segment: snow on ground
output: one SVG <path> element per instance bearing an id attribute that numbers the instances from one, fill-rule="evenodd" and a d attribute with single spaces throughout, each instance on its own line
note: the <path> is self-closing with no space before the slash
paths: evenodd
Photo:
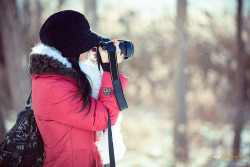
<path id="1" fill-rule="evenodd" d="M 127 150 L 123 158 L 117 162 L 117 167 L 171 167 L 175 165 L 179 167 L 227 167 L 231 160 L 230 158 L 221 158 L 221 156 L 232 156 L 232 147 L 234 135 L 234 126 L 227 124 L 219 128 L 215 125 L 205 123 L 201 121 L 189 120 L 188 130 L 187 139 L 188 137 L 189 161 L 187 164 L 178 163 L 174 159 L 173 130 L 174 122 L 170 113 L 168 110 L 154 111 L 138 109 L 130 109 L 123 111 L 123 117 L 121 130 L 123 135 L 123 139 L 126 146 Z M 241 135 L 242 140 L 241 143 L 241 153 L 242 159 L 238 159 L 230 166 L 235 167 L 250 167 L 250 119 L 245 125 Z M 15 124 L 16 114 L 11 114 L 10 119 L 5 122 L 7 131 Z"/>
<path id="2" fill-rule="evenodd" d="M 189 147 L 188 145 L 189 153 L 189 162 L 186 164 L 179 163 L 174 161 L 173 130 L 174 123 L 168 111 L 153 111 L 133 110 L 129 109 L 123 112 L 122 129 L 121 129 L 127 150 L 122 160 L 117 162 L 117 167 L 171 167 L 175 165 L 178 167 L 186 166 L 191 167 L 227 167 L 231 160 L 230 158 L 221 158 L 221 156 L 232 156 L 233 152 L 232 147 L 234 136 L 234 125 L 225 125 L 219 129 L 216 125 L 211 124 L 207 124 L 201 121 L 196 121 L 189 120 L 189 125 L 188 129 L 194 129 L 199 135 L 198 139 L 192 136 L 192 130 L 188 130 Z M 250 121 L 248 121 L 245 126 L 241 136 L 242 137 L 241 152 L 242 159 L 237 159 L 233 165 L 236 167 L 243 167 L 250 166 Z M 201 122 L 201 124 L 197 123 Z M 200 128 L 193 128 L 198 127 Z"/>

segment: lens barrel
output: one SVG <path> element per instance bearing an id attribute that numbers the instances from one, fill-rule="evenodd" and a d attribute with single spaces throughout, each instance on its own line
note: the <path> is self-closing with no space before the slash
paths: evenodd
<path id="1" fill-rule="evenodd" d="M 127 40 L 119 40 L 120 44 L 119 45 L 120 50 L 121 48 L 121 53 L 124 54 L 124 59 L 131 59 L 133 57 L 134 53 L 134 47 L 132 42 Z"/>

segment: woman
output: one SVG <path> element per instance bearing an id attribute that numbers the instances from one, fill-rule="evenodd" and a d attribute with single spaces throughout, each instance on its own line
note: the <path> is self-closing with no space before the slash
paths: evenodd
<path id="1" fill-rule="evenodd" d="M 34 47 L 30 56 L 29 72 L 32 76 L 32 95 L 34 114 L 41 134 L 44 141 L 44 147 L 46 155 L 44 161 L 43 167 L 76 167 L 80 166 L 89 167 L 96 167 L 103 166 L 99 150 L 96 145 L 98 139 L 98 132 L 107 128 L 108 117 L 107 110 L 110 116 L 112 126 L 117 122 L 118 116 L 120 122 L 119 109 L 114 94 L 105 95 L 103 92 L 107 87 L 113 89 L 109 68 L 108 54 L 99 47 L 100 54 L 103 64 L 103 71 L 99 71 L 96 65 L 96 46 L 100 43 L 101 37 L 90 30 L 89 24 L 85 17 L 79 12 L 67 10 L 56 13 L 49 17 L 43 25 L 40 31 L 40 37 L 41 43 Z M 122 60 L 122 55 L 118 46 L 119 42 L 116 40 L 112 40 L 117 49 L 117 60 L 119 64 Z M 121 83 L 124 90 L 129 80 L 120 74 Z"/>

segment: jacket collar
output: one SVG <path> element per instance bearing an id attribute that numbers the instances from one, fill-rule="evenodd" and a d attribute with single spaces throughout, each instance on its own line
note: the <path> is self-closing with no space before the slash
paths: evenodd
<path id="1" fill-rule="evenodd" d="M 42 74 L 56 74 L 72 78 L 73 80 L 77 80 L 77 74 L 75 70 L 72 67 L 71 63 L 66 58 L 62 56 L 61 52 L 60 52 L 54 48 L 43 44 L 42 43 L 38 43 L 35 47 L 33 47 L 29 57 L 29 72 L 33 77 L 31 78 L 35 78 L 35 74 L 37 76 L 45 76 Z M 96 100 L 98 97 L 99 89 L 101 85 L 101 83 L 102 75 L 103 71 L 98 71 L 98 68 L 78 62 L 82 71 L 86 74 L 92 88 L 92 95 Z"/>

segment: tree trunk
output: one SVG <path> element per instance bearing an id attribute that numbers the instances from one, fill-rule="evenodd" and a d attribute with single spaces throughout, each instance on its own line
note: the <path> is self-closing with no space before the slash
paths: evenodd
<path id="1" fill-rule="evenodd" d="M 1 43 L 1 39 L 0 42 L 0 141 L 2 141 L 2 140 L 5 135 L 6 131 L 5 132 L 4 115 L 5 111 L 7 111 L 10 107 L 10 102 L 9 104 L 10 98 L 8 88 L 6 82 L 5 83 L 6 79 L 4 65 L 4 58 L 2 52 Z M 0 40 L 1 38 L 1 25 L 0 27 Z"/>
<path id="2" fill-rule="evenodd" d="M 11 108 L 16 111 L 20 111 L 25 105 L 25 101 L 27 98 L 31 87 L 30 82 L 28 75 L 27 68 L 27 61 L 23 47 L 22 43 L 22 39 L 20 37 L 21 32 L 20 31 L 20 25 L 18 12 L 17 5 L 15 0 L 0 0 L 0 18 L 1 42 L 0 42 L 4 59 L 4 65 L 6 73 L 5 73 L 9 89 L 11 101 Z"/>
<path id="3" fill-rule="evenodd" d="M 1 102 L 0 100 L 0 141 L 2 141 L 5 136 L 6 132 L 5 127 L 3 115 L 2 112 L 3 114 Z"/>
<path id="4" fill-rule="evenodd" d="M 175 148 L 174 146 L 175 152 L 175 160 L 179 162 L 187 162 L 188 158 L 188 152 L 186 136 L 186 128 L 187 124 L 186 115 L 186 104 L 185 97 L 187 90 L 187 77 L 185 73 L 184 73 L 186 65 L 187 58 L 186 57 L 187 48 L 186 43 L 187 42 L 186 35 L 186 8 L 187 4 L 186 0 L 178 0 L 177 7 L 177 16 L 176 20 L 177 32 L 177 45 L 175 64 L 174 68 L 175 74 L 174 79 L 175 101 L 175 119 L 174 134 Z"/>
<path id="5" fill-rule="evenodd" d="M 5 73 L 4 58 L 2 44 L 2 29 L 1 31 L 2 26 L 0 26 L 0 129 L 0 140 L 2 140 L 6 132 L 5 129 L 4 120 L 4 116 L 3 118 L 5 111 L 6 111 L 10 109 L 10 98 L 8 88 L 6 81 L 7 80 L 6 77 Z M 0 10 L 0 14 L 2 14 L 1 12 Z"/>
<path id="6" fill-rule="evenodd" d="M 241 136 L 240 138 L 241 133 L 244 123 L 243 115 L 244 113 L 244 82 L 244 69 L 243 56 L 243 52 L 244 46 L 243 48 L 243 43 L 241 35 L 242 27 L 242 0 L 238 0 L 238 12 L 236 20 L 237 24 L 237 39 L 238 51 L 237 62 L 236 81 L 236 88 L 237 96 L 236 98 L 238 102 L 238 111 L 236 115 L 235 124 L 235 129 L 234 146 L 233 155 L 238 156 L 236 155 L 240 154 L 240 144 Z"/>
<path id="7" fill-rule="evenodd" d="M 97 22 L 98 22 L 97 11 L 97 4 L 96 6 L 97 1 L 95 0 L 84 0 L 84 14 L 89 22 L 91 29 L 95 31 L 98 31 L 98 27 Z"/>

